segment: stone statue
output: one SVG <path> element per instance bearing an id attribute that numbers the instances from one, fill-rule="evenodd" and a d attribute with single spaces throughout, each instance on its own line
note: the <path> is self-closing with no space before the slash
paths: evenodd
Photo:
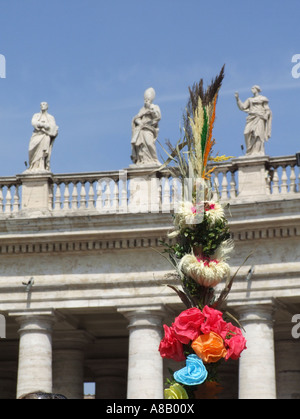
<path id="1" fill-rule="evenodd" d="M 34 129 L 29 145 L 29 165 L 28 172 L 41 172 L 50 171 L 50 159 L 54 141 L 58 134 L 58 127 L 53 116 L 48 113 L 48 105 L 45 101 L 40 104 L 41 112 L 33 115 L 32 122 Z"/>
<path id="2" fill-rule="evenodd" d="M 259 86 L 256 85 L 252 87 L 253 97 L 248 98 L 244 103 L 240 101 L 238 91 L 235 95 L 239 109 L 247 113 L 248 113 L 244 132 L 246 147 L 246 155 L 251 156 L 249 155 L 258 156 L 265 155 L 265 143 L 270 138 L 271 134 L 272 113 L 269 107 L 269 100 L 264 96 L 260 95 L 261 90 Z"/>
<path id="3" fill-rule="evenodd" d="M 161 118 L 161 114 L 159 106 L 155 105 L 152 103 L 155 97 L 155 92 L 153 88 L 148 88 L 144 94 L 144 105 L 136 116 L 132 119 L 132 137 L 131 141 L 132 153 L 131 158 L 134 164 L 143 166 L 146 165 L 150 166 L 161 165 L 157 157 L 157 155 L 155 143 L 159 133 L 158 123 Z"/>

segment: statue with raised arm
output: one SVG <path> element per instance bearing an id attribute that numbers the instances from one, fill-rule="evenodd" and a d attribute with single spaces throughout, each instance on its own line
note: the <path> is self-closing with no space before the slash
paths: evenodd
<path id="1" fill-rule="evenodd" d="M 134 164 L 144 166 L 142 165 L 147 165 L 151 166 L 156 165 L 161 165 L 157 157 L 156 147 L 155 143 L 159 132 L 158 124 L 161 118 L 161 114 L 159 106 L 155 105 L 152 103 L 155 97 L 155 92 L 153 88 L 148 88 L 144 94 L 144 105 L 136 116 L 132 119 L 132 136 L 131 143 L 132 153 L 131 158 Z"/>
<path id="2" fill-rule="evenodd" d="M 48 105 L 46 102 L 42 102 L 40 106 L 41 112 L 33 115 L 32 122 L 34 129 L 29 145 L 29 167 L 27 171 L 34 172 L 41 172 L 50 171 L 50 159 L 54 141 L 58 134 L 58 127 L 53 116 L 48 113 Z"/>
<path id="3" fill-rule="evenodd" d="M 255 85 L 252 88 L 253 97 L 248 98 L 244 103 L 240 101 L 238 91 L 235 95 L 239 109 L 247 113 L 248 113 L 244 132 L 246 147 L 246 155 L 248 156 L 252 155 L 257 156 L 265 155 L 265 143 L 270 138 L 271 134 L 272 113 L 269 107 L 269 100 L 264 96 L 260 95 L 261 90 L 259 86 Z"/>

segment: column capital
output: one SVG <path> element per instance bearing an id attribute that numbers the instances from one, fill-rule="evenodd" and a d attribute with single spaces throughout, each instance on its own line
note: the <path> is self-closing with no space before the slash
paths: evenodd
<path id="1" fill-rule="evenodd" d="M 32 309 L 25 309 L 23 310 L 13 310 L 8 312 L 8 316 L 18 318 L 34 317 L 45 316 L 49 316 L 55 318 L 56 316 L 55 310 L 51 309 L 38 309 L 40 310 Z"/>
<path id="2" fill-rule="evenodd" d="M 56 316 L 54 310 L 26 310 L 22 311 L 13 311 L 9 312 L 9 316 L 14 317 L 15 320 L 20 326 L 19 332 L 38 332 L 36 331 L 42 332 L 43 330 L 47 333 L 52 331 L 52 327 L 56 321 Z"/>
<path id="3" fill-rule="evenodd" d="M 275 306 L 273 302 L 268 303 L 260 304 L 254 304 L 235 306 L 234 309 L 239 316 L 239 320 L 243 323 L 273 323 L 273 317 L 275 309 Z"/>
<path id="4" fill-rule="evenodd" d="M 19 332 L 30 332 L 41 331 L 45 330 L 45 332 L 51 331 L 53 326 L 56 321 L 56 316 L 54 310 L 25 310 L 23 311 L 11 311 L 7 314 L 11 317 L 14 317 L 15 320 L 20 326 Z"/>
<path id="5" fill-rule="evenodd" d="M 167 313 L 166 308 L 162 305 L 156 305 L 154 306 L 130 306 L 118 308 L 118 312 L 129 320 L 129 328 L 134 327 L 144 327 L 142 328 L 149 327 L 147 328 L 156 327 L 161 327 L 163 320 Z"/>

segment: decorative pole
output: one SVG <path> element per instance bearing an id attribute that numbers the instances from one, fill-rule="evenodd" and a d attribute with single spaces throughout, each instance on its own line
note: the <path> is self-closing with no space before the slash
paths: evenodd
<path id="1" fill-rule="evenodd" d="M 230 273 L 230 267 L 227 262 L 234 247 L 230 235 L 224 209 L 218 200 L 212 200 L 211 174 L 215 168 L 208 165 L 214 162 L 226 160 L 231 157 L 212 157 L 212 151 L 215 141 L 212 136 L 216 113 L 216 106 L 219 92 L 224 76 L 224 66 L 220 73 L 204 91 L 202 79 L 189 90 L 190 96 L 184 116 L 184 137 L 174 147 L 169 143 L 168 158 L 161 168 L 168 167 L 171 173 L 179 175 L 182 182 L 182 189 L 185 193 L 174 215 L 174 231 L 168 236 L 175 240 L 174 244 L 165 243 L 165 252 L 167 252 L 175 270 L 174 276 L 181 287 L 171 286 L 188 308 L 180 313 L 171 326 L 164 325 L 165 334 L 159 346 L 160 356 L 180 362 L 185 361 L 187 366 L 174 372 L 169 381 L 169 387 L 163 391 L 166 399 L 215 398 L 220 389 L 216 376 L 217 368 L 220 363 L 229 359 L 237 360 L 247 345 L 238 322 L 233 316 L 222 311 L 223 304 L 228 296 L 234 279 Z M 215 288 L 221 281 L 225 281 L 225 286 L 218 298 L 215 293 Z"/>

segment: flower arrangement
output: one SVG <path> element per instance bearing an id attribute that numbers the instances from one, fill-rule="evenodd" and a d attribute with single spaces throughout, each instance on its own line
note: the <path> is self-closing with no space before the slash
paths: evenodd
<path id="1" fill-rule="evenodd" d="M 206 90 L 203 89 L 203 80 L 189 89 L 190 96 L 184 116 L 184 136 L 174 147 L 169 143 L 168 159 L 161 168 L 169 167 L 182 181 L 184 196 L 177 206 L 174 216 L 174 229 L 169 235 L 171 244 L 164 240 L 165 251 L 176 272 L 168 276 L 179 281 L 181 288 L 169 285 L 176 292 L 186 307 L 175 319 L 171 326 L 164 325 L 164 336 L 159 346 L 160 356 L 179 362 L 185 361 L 185 366 L 172 374 L 172 379 L 167 382 L 169 386 L 165 391 L 165 398 L 179 398 L 210 397 L 215 398 L 220 390 L 216 377 L 217 367 L 220 362 L 230 359 L 237 360 L 247 344 L 238 321 L 229 313 L 220 311 L 230 291 L 235 275 L 231 277 L 231 272 L 228 260 L 234 248 L 233 242 L 230 238 L 230 234 L 224 208 L 218 200 L 213 200 L 211 177 L 214 167 L 209 167 L 209 163 L 227 160 L 225 156 L 212 158 L 212 150 L 215 140 L 211 138 L 215 119 L 218 94 L 224 75 L 224 66 L 220 73 Z M 217 297 L 215 287 L 225 280 L 225 287 Z M 186 193 L 185 187 L 187 178 L 192 188 Z M 172 167 L 169 163 L 176 163 Z"/>
<path id="2" fill-rule="evenodd" d="M 172 359 L 179 362 L 186 360 L 186 366 L 174 373 L 172 385 L 176 383 L 186 386 L 197 386 L 203 384 L 207 379 L 215 382 L 215 376 L 216 370 L 213 366 L 221 360 L 226 360 L 230 359 L 237 360 L 240 356 L 241 352 L 246 348 L 246 341 L 242 334 L 241 329 L 224 320 L 222 312 L 206 305 L 202 310 L 196 307 L 185 310 L 177 317 L 171 327 L 164 325 L 165 335 L 160 344 L 159 350 L 162 357 Z M 170 397 L 167 391 L 165 396 Z"/>

